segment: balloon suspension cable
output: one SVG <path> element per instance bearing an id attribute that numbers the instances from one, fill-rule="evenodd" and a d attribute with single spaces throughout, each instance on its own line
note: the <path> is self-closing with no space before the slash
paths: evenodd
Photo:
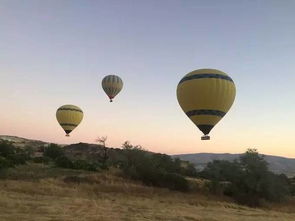
<path id="1" fill-rule="evenodd" d="M 68 137 L 71 135 L 67 134 L 64 136 Z"/>

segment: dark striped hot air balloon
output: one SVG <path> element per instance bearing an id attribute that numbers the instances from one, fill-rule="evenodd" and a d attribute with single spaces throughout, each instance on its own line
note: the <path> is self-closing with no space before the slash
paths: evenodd
<path id="1" fill-rule="evenodd" d="M 109 76 L 105 76 L 102 81 L 102 87 L 105 92 L 109 98 L 110 100 L 111 103 L 113 99 L 120 91 L 121 91 L 123 87 L 123 83 L 122 79 L 118 76 L 114 75 L 107 75 Z"/>
<path id="2" fill-rule="evenodd" d="M 177 87 L 177 99 L 183 111 L 203 133 L 202 140 L 207 140 L 211 138 L 208 135 L 213 127 L 223 118 L 234 102 L 236 91 L 235 85 L 232 79 L 224 72 L 214 69 L 199 69 L 189 73 L 182 78 Z"/>
<path id="3" fill-rule="evenodd" d="M 70 136 L 68 135 L 79 125 L 83 118 L 83 112 L 79 107 L 72 105 L 63 105 L 57 109 L 56 116 L 57 120 L 60 125 L 64 130 L 66 132 L 66 136 Z"/>

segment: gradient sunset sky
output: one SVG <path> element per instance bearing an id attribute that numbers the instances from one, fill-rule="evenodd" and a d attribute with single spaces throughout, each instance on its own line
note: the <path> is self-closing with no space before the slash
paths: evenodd
<path id="1" fill-rule="evenodd" d="M 260 153 L 291 157 L 295 156 L 295 0 L 278 1 L 274 0 L 221 0 L 133 0 L 88 0 L 0 0 L 0 94 L 1 98 L 0 119 L 0 134 L 18 136 L 58 143 L 94 142 L 96 136 L 108 136 L 107 146 L 119 147 L 126 140 L 152 151 L 170 154 L 207 152 L 222 153 L 242 153 L 248 148 L 257 148 Z M 236 99 L 231 109 L 210 133 L 211 141 L 200 141 L 201 133 L 183 112 L 178 104 L 176 97 L 176 88 L 179 81 L 186 73 L 199 68 L 213 68 L 222 70 L 230 75 L 236 84 L 237 92 Z M 84 120 L 71 134 L 71 138 L 66 138 L 55 117 L 56 109 L 63 104 L 73 104 L 79 106 L 84 112 Z M 111 104 L 101 87 L 101 79 L 107 74 L 117 74 L 124 80 L 124 88 Z"/>

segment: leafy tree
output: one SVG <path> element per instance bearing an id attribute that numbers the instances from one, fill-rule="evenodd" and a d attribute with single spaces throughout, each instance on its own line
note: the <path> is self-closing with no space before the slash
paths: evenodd
<path id="1" fill-rule="evenodd" d="M 123 162 L 121 162 L 121 167 L 125 175 L 126 176 L 132 179 L 140 180 L 147 185 L 150 185 L 162 187 L 166 187 L 170 189 L 184 191 L 188 191 L 188 181 L 181 175 L 176 172 L 176 167 L 179 172 L 178 167 L 170 156 L 162 154 L 154 154 L 143 150 L 143 149 L 140 145 L 134 146 L 127 141 L 122 144 L 123 153 L 125 157 Z"/>
<path id="2" fill-rule="evenodd" d="M 132 145 L 131 144 L 129 141 L 125 141 L 122 145 L 122 149 L 124 150 L 137 149 L 137 147 L 135 147 Z"/>
<path id="3" fill-rule="evenodd" d="M 252 206 L 259 206 L 261 199 L 272 201 L 283 201 L 290 193 L 290 186 L 288 178 L 284 175 L 276 175 L 268 170 L 267 163 L 262 156 L 258 153 L 256 149 L 249 149 L 240 157 L 239 161 L 230 162 L 226 161 L 215 161 L 208 163 L 205 169 L 199 174 L 203 177 L 211 180 L 210 188 L 212 192 L 218 193 L 220 191 L 227 195 L 231 196 L 237 200 L 238 202 Z"/>
<path id="4" fill-rule="evenodd" d="M 242 169 L 240 165 L 237 161 L 232 162 L 224 160 L 215 160 L 213 161 L 208 163 L 204 170 L 200 173 L 201 177 L 208 179 L 222 181 L 231 181 L 240 179 L 240 174 L 242 173 Z"/>

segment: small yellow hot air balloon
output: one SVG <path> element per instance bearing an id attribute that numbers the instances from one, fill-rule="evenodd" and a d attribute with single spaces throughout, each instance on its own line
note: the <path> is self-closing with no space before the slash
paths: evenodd
<path id="1" fill-rule="evenodd" d="M 114 75 L 107 75 L 109 76 L 105 76 L 102 81 L 102 85 L 103 89 L 109 98 L 110 100 L 111 103 L 113 99 L 120 91 L 121 91 L 123 87 L 123 83 L 122 79 L 118 76 Z"/>
<path id="2" fill-rule="evenodd" d="M 203 133 L 202 140 L 209 140 L 210 138 L 208 135 L 211 130 L 226 114 L 234 102 L 236 91 L 235 85 L 232 79 L 224 72 L 214 69 L 200 69 L 191 72 L 184 76 L 180 81 L 177 87 L 177 99 L 183 111 Z"/>
<path id="3" fill-rule="evenodd" d="M 72 105 L 63 105 L 57 109 L 56 116 L 57 120 L 60 125 L 64 130 L 66 132 L 66 136 L 70 136 L 68 135 L 79 125 L 83 118 L 83 112 L 79 107 Z"/>

